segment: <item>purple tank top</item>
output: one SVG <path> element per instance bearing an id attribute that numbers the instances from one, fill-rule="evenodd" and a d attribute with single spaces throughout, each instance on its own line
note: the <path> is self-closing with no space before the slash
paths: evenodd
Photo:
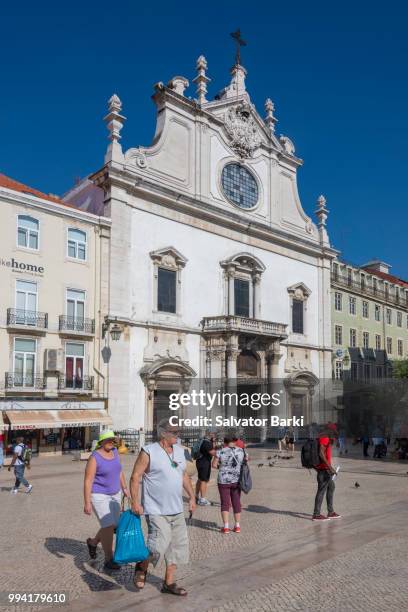
<path id="1" fill-rule="evenodd" d="M 110 460 L 103 458 L 96 450 L 92 454 L 96 461 L 96 472 L 92 488 L 92 493 L 102 493 L 108 495 L 113 495 L 119 492 L 121 487 L 120 482 L 120 476 L 122 469 L 117 449 L 113 449 L 114 458 Z"/>

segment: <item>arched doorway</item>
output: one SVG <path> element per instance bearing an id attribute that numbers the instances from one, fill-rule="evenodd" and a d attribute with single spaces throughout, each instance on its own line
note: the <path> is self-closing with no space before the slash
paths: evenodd
<path id="1" fill-rule="evenodd" d="M 288 418 L 304 416 L 304 425 L 305 427 L 312 422 L 317 421 L 317 417 L 314 413 L 313 406 L 313 396 L 315 391 L 315 387 L 319 384 L 319 379 L 311 372 L 303 371 L 294 374 L 284 381 L 288 396 L 287 413 Z"/>
<path id="2" fill-rule="evenodd" d="M 166 358 L 165 357 L 143 367 L 140 374 L 145 384 L 145 430 L 155 432 L 160 421 L 174 414 L 169 408 L 169 396 L 173 393 L 182 393 L 187 391 L 191 383 L 191 380 L 196 377 L 196 372 L 187 364 L 176 359 Z"/>

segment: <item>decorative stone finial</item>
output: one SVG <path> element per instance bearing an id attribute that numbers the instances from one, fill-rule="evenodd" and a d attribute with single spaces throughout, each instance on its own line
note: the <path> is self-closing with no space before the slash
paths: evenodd
<path id="1" fill-rule="evenodd" d="M 184 94 L 185 89 L 189 86 L 189 81 L 185 78 L 181 76 L 175 76 L 169 81 L 168 86 L 169 88 L 173 90 L 178 94 L 183 96 Z"/>
<path id="2" fill-rule="evenodd" d="M 207 102 L 206 98 L 207 88 L 207 83 L 210 82 L 210 78 L 206 76 L 206 72 L 208 65 L 205 57 L 202 55 L 197 59 L 196 68 L 198 75 L 192 81 L 197 84 L 197 102 L 201 105 Z"/>
<path id="3" fill-rule="evenodd" d="M 266 115 L 264 120 L 266 125 L 269 129 L 272 135 L 275 131 L 275 125 L 277 121 L 277 120 L 273 114 L 275 109 L 274 105 L 271 99 L 267 98 L 265 102 L 265 109 Z"/>
<path id="4" fill-rule="evenodd" d="M 329 211 L 326 206 L 326 198 L 322 195 L 320 195 L 317 200 L 317 208 L 315 213 L 318 219 L 318 224 L 320 239 L 321 244 L 329 244 L 329 240 L 328 235 L 326 228 L 326 224 L 328 216 Z"/>
<path id="5" fill-rule="evenodd" d="M 239 64 L 235 64 L 231 69 L 231 73 L 232 77 L 230 84 L 222 90 L 215 98 L 222 100 L 227 99 L 243 99 L 247 102 L 249 102 L 249 96 L 246 90 L 245 79 L 247 72 L 245 68 Z"/>
<path id="6" fill-rule="evenodd" d="M 295 146 L 292 140 L 286 136 L 282 135 L 279 138 L 279 140 L 286 153 L 290 155 L 294 155 L 295 151 Z"/>
<path id="7" fill-rule="evenodd" d="M 111 141 L 108 147 L 105 157 L 105 163 L 112 161 L 123 161 L 123 155 L 121 146 L 119 142 L 121 137 L 120 132 L 126 119 L 126 118 L 120 114 L 122 107 L 122 102 L 116 94 L 113 94 L 108 103 L 108 114 L 104 117 L 104 121 L 106 122 L 109 133 L 109 140 Z"/>

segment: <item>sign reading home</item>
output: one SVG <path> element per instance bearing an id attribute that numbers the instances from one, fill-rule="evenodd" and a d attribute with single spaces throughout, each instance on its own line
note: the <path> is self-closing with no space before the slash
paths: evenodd
<path id="1" fill-rule="evenodd" d="M 4 267 L 11 268 L 12 272 L 16 273 L 20 273 L 29 274 L 36 276 L 43 276 L 44 272 L 44 267 L 39 266 L 16 259 L 13 257 L 9 259 L 0 258 L 0 265 Z"/>

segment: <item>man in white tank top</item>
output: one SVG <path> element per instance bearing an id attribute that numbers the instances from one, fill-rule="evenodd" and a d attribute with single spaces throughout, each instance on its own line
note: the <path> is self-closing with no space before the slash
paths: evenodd
<path id="1" fill-rule="evenodd" d="M 186 462 L 183 447 L 177 444 L 178 430 L 167 422 L 158 428 L 159 441 L 143 447 L 136 461 L 131 477 L 130 484 L 133 512 L 138 515 L 145 514 L 148 526 L 147 546 L 151 554 L 151 559 L 155 565 L 161 557 L 165 557 L 166 569 L 162 592 L 182 596 L 187 595 L 187 591 L 175 583 L 175 573 L 177 565 L 189 563 L 188 537 L 182 498 L 183 488 L 190 498 L 189 508 L 192 513 L 195 509 L 195 498 L 191 482 L 186 472 Z M 149 560 L 136 564 L 134 582 L 136 587 L 140 589 L 144 588 Z M 140 480 L 142 480 L 142 489 L 141 502 L 139 502 L 139 490 Z"/>

